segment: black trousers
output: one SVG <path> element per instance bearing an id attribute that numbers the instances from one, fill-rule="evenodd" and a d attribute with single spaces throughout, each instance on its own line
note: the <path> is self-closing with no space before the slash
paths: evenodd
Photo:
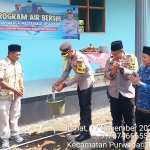
<path id="1" fill-rule="evenodd" d="M 123 124 L 124 121 L 124 125 L 125 133 L 129 136 L 127 137 L 132 136 L 130 135 L 134 133 L 133 124 L 134 126 L 134 103 L 135 103 L 133 98 L 127 98 L 121 95 L 123 94 L 119 93 L 119 98 L 115 98 L 110 96 L 110 106 L 112 118 L 113 119 L 112 123 L 117 136 L 120 137 L 122 136 L 122 129 L 121 127 Z"/>
<path id="2" fill-rule="evenodd" d="M 137 135 L 138 138 L 136 142 L 136 146 L 137 150 L 138 148 L 144 150 L 145 148 L 144 149 L 145 145 L 145 141 L 147 137 L 148 139 L 147 135 L 147 131 L 148 127 L 150 130 L 150 114 L 141 112 L 141 111 L 136 110 L 136 129 L 137 133 L 138 137 Z"/>
<path id="3" fill-rule="evenodd" d="M 92 92 L 93 86 L 90 87 L 86 89 L 82 90 L 81 91 L 78 85 L 77 91 L 79 100 L 80 112 L 80 126 L 84 126 L 84 124 L 87 128 L 88 130 L 88 127 L 92 124 L 91 115 L 91 108 Z"/>

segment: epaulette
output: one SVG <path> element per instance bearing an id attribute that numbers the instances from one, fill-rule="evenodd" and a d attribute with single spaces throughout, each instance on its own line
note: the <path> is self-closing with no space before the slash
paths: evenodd
<path id="1" fill-rule="evenodd" d="M 135 68 L 135 60 L 136 56 L 134 55 L 130 55 L 130 70 L 136 70 L 138 68 Z"/>

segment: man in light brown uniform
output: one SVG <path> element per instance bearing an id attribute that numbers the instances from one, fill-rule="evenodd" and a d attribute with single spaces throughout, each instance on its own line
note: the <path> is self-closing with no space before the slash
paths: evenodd
<path id="1" fill-rule="evenodd" d="M 134 101 L 135 94 L 135 90 L 132 85 L 128 78 L 129 75 L 133 74 L 133 75 L 137 72 L 138 68 L 138 64 L 137 59 L 134 55 L 129 55 L 124 52 L 123 47 L 122 41 L 115 41 L 111 43 L 111 51 L 112 55 L 107 61 L 105 67 L 105 78 L 109 80 L 110 80 L 109 93 L 110 97 L 110 101 L 111 113 L 113 120 L 113 124 L 114 130 L 116 134 L 116 139 L 114 142 L 115 147 L 118 143 L 123 143 L 122 132 L 122 128 L 121 128 L 123 120 L 124 120 L 124 124 L 126 136 L 125 139 L 125 143 L 130 143 L 131 139 L 131 137 L 134 132 L 133 127 L 133 110 L 135 102 Z"/>
<path id="2" fill-rule="evenodd" d="M 23 138 L 19 135 L 18 126 L 18 120 L 20 116 L 20 112 L 21 106 L 20 97 L 23 96 L 24 90 L 23 79 L 22 75 L 23 76 L 22 68 L 20 63 L 18 60 L 20 56 L 21 52 L 21 46 L 19 45 L 13 44 L 8 46 L 8 56 L 4 59 L 0 61 L 0 137 L 2 140 L 2 148 L 10 147 L 9 146 L 9 139 L 11 134 L 11 138 L 18 142 L 22 142 L 23 140 Z"/>
<path id="3" fill-rule="evenodd" d="M 55 83 L 54 83 L 52 88 L 55 89 L 53 88 L 57 87 L 56 89 L 57 91 L 61 91 L 64 87 L 74 85 L 72 84 L 77 83 L 78 85 L 77 91 L 79 100 L 80 112 L 80 125 L 79 130 L 76 130 L 71 133 L 74 135 L 79 134 L 81 134 L 74 139 L 79 142 L 80 142 L 90 138 L 91 136 L 89 131 L 89 127 L 91 124 L 92 123 L 91 118 L 91 107 L 92 91 L 93 85 L 95 81 L 93 73 L 88 60 L 86 56 L 85 56 L 79 52 L 74 50 L 69 42 L 64 42 L 60 47 L 61 55 L 67 58 L 67 66 L 60 79 Z M 65 80 L 67 79 L 72 68 L 75 72 L 75 76 L 74 78 L 70 80 Z M 84 129 L 85 130 L 81 132 L 80 128 Z"/>

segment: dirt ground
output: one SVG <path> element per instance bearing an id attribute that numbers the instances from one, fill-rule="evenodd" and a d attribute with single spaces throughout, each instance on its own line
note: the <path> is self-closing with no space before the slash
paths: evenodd
<path id="1" fill-rule="evenodd" d="M 20 127 L 20 133 L 24 138 L 24 143 L 37 139 L 48 136 L 53 136 L 53 137 L 48 138 L 32 143 L 17 147 L 18 148 L 11 148 L 11 150 L 74 150 L 74 148 L 67 148 L 67 141 L 65 135 L 65 134 L 54 136 L 54 128 L 53 120 L 54 119 L 50 120 L 39 122 L 38 123 Z M 56 133 L 67 132 L 75 127 L 78 127 L 79 125 L 79 114 L 73 114 L 75 115 L 70 115 L 62 117 L 61 116 L 57 117 L 56 118 Z M 93 125 L 97 125 L 106 122 L 111 122 L 111 118 L 109 108 L 105 108 L 101 109 L 95 110 L 92 112 L 92 119 Z M 17 145 L 19 144 L 13 141 L 11 139 L 10 142 L 11 147 Z"/>
<path id="2" fill-rule="evenodd" d="M 26 143 L 25 145 L 14 148 L 13 147 L 17 145 L 19 144 L 14 142 L 10 140 L 11 150 L 75 150 L 75 148 L 69 148 L 67 144 L 68 142 L 66 138 L 65 134 L 58 135 L 54 135 L 54 124 L 53 120 L 49 120 L 45 121 L 39 122 L 38 123 L 20 127 L 20 133 L 24 138 L 24 142 L 22 143 Z M 78 127 L 79 125 L 79 114 L 76 114 L 68 116 L 60 117 L 62 116 L 56 117 L 56 125 L 55 123 L 56 130 L 56 134 L 62 133 L 64 132 L 68 132 L 74 128 L 72 127 Z M 111 123 L 112 120 L 109 107 L 106 108 L 95 110 L 92 112 L 92 125 L 97 125 L 105 123 Z M 42 140 L 36 141 L 32 143 L 29 142 L 31 141 L 42 138 L 49 136 L 49 138 L 46 138 Z M 132 142 L 135 143 L 136 139 L 135 137 Z M 145 150 L 149 150 L 150 148 L 150 147 L 147 149 Z M 100 149 L 94 149 L 97 150 L 102 150 Z"/>

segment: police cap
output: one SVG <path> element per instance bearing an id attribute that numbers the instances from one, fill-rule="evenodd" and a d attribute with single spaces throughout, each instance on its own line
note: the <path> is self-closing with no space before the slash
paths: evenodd
<path id="1" fill-rule="evenodd" d="M 66 52 L 72 49 L 72 47 L 70 43 L 68 42 L 64 42 L 60 47 L 60 51 Z"/>
<path id="2" fill-rule="evenodd" d="M 123 48 L 123 45 L 121 40 L 117 40 L 119 41 L 113 41 L 111 44 L 111 51 L 115 51 L 120 50 Z"/>
<path id="3" fill-rule="evenodd" d="M 73 14 L 73 10 L 69 9 L 67 10 L 67 14 Z"/>
<path id="4" fill-rule="evenodd" d="M 72 47 L 70 43 L 68 42 L 64 42 L 60 47 L 61 55 L 63 56 L 67 56 L 69 51 L 73 48 Z"/>
<path id="5" fill-rule="evenodd" d="M 8 52 L 17 51 L 21 51 L 21 46 L 16 44 L 12 44 L 8 46 Z"/>

